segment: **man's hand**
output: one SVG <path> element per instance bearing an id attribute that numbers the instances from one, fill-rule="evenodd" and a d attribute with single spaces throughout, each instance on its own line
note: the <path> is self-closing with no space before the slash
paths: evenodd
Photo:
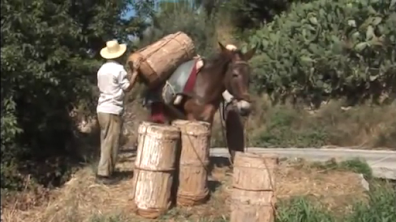
<path id="1" fill-rule="evenodd" d="M 124 90 L 128 92 L 133 88 L 138 79 L 139 73 L 138 69 L 139 71 L 140 62 L 138 61 L 134 61 L 136 62 L 129 61 L 128 64 L 132 73 L 131 73 L 129 81 L 129 86 Z"/>
<path id="2" fill-rule="evenodd" d="M 124 90 L 127 92 L 129 92 L 133 87 L 137 81 L 138 76 L 138 72 L 139 71 L 135 70 L 133 72 L 132 70 L 131 78 L 129 80 L 129 86 Z"/>

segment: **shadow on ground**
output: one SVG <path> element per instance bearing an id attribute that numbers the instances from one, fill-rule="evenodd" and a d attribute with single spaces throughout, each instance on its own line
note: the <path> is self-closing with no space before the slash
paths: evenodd
<path id="1" fill-rule="evenodd" d="M 230 158 L 222 157 L 210 157 L 209 160 L 210 161 L 208 169 L 210 174 L 212 172 L 214 168 L 221 168 L 226 167 L 230 168 L 231 167 L 231 163 L 229 159 Z"/>

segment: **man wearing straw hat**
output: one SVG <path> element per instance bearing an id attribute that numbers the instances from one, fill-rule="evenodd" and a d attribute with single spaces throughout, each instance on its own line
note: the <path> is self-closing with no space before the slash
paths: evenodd
<path id="1" fill-rule="evenodd" d="M 109 184 L 115 181 L 112 177 L 116 163 L 119 146 L 119 142 L 122 126 L 122 120 L 121 116 L 124 108 L 124 98 L 125 92 L 131 91 L 136 79 L 137 73 L 132 74 L 131 78 L 129 80 L 128 77 L 127 72 L 122 64 L 122 61 L 127 48 L 126 44 L 119 44 L 117 40 L 111 40 L 106 43 L 106 46 L 100 52 L 101 57 L 107 60 L 100 68 L 97 73 L 98 87 L 100 91 L 97 108 L 98 121 L 100 126 L 101 134 L 100 138 L 101 144 L 101 153 L 96 176 L 98 183 Z"/>

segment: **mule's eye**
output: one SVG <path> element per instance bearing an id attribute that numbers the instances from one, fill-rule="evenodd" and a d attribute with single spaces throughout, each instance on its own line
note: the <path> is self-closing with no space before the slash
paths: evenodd
<path id="1" fill-rule="evenodd" d="M 232 77 L 233 76 L 235 78 L 239 76 L 238 73 L 233 73 Z"/>

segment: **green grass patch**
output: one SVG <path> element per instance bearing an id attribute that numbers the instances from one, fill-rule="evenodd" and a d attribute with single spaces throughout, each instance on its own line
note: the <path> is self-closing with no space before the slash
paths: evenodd
<path id="1" fill-rule="evenodd" d="M 317 162 L 311 163 L 311 165 L 310 166 L 328 171 L 337 170 L 349 171 L 357 173 L 363 175 L 365 179 L 369 180 L 373 178 L 373 173 L 371 167 L 365 161 L 358 158 L 354 158 L 349 160 L 338 162 L 334 160 L 330 160 L 325 162 Z"/>
<path id="2" fill-rule="evenodd" d="M 340 215 L 323 208 L 319 203 L 313 201 L 306 197 L 295 197 L 289 200 L 281 201 L 278 207 L 277 218 L 276 222 L 390 222 L 396 221 L 396 192 L 394 188 L 391 184 L 387 182 L 383 183 L 376 182 L 370 186 L 370 191 L 368 194 L 368 202 L 356 202 L 353 206 L 352 212 L 344 215 Z"/>

